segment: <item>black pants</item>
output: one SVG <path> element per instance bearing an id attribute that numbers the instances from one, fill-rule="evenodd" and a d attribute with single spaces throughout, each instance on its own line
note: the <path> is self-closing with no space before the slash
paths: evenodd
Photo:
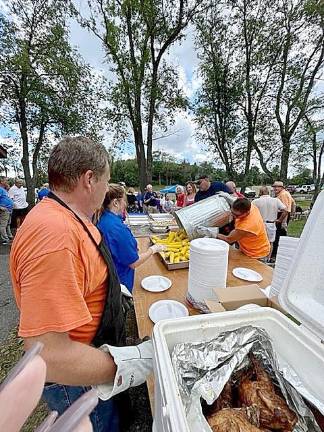
<path id="1" fill-rule="evenodd" d="M 276 235 L 275 240 L 273 244 L 273 248 L 271 258 L 276 258 L 279 242 L 280 237 L 283 236 L 287 236 L 287 230 L 284 228 L 283 228 L 281 224 L 276 224 Z"/>

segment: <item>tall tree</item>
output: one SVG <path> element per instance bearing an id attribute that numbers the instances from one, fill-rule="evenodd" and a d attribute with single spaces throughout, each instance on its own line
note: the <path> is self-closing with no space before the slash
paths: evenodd
<path id="1" fill-rule="evenodd" d="M 214 5 L 202 16 L 197 21 L 198 36 L 197 41 L 200 51 L 200 68 L 203 78 L 203 87 L 199 96 L 197 117 L 203 133 L 203 138 L 213 142 L 215 148 L 226 168 L 228 175 L 233 178 L 243 171 L 243 184 L 248 183 L 252 158 L 255 151 L 263 169 L 270 178 L 272 173 L 267 164 L 273 159 L 273 145 L 266 144 L 270 152 L 265 152 L 265 143 L 269 142 L 271 129 L 266 127 L 265 117 L 269 117 L 269 108 L 268 91 L 272 84 L 271 78 L 280 53 L 281 45 L 277 30 L 278 26 L 273 11 L 272 1 L 248 0 L 228 0 L 218 5 Z M 209 126 L 209 133 L 204 133 L 205 126 Z M 265 130 L 268 136 L 265 141 Z M 261 151 L 259 143 L 263 146 Z"/>
<path id="2" fill-rule="evenodd" d="M 231 9 L 233 14 L 233 19 L 237 26 L 238 31 L 237 38 L 237 59 L 239 63 L 244 88 L 243 97 L 240 104 L 245 120 L 246 126 L 247 144 L 245 158 L 244 177 L 248 179 L 253 149 L 256 150 L 261 166 L 270 177 L 271 173 L 267 168 L 264 162 L 264 155 L 258 146 L 257 137 L 257 133 L 260 128 L 259 123 L 262 121 L 263 111 L 268 102 L 266 99 L 268 89 L 271 83 L 271 79 L 274 67 L 280 54 L 281 44 L 278 36 L 276 18 L 273 13 L 273 1 L 245 0 L 230 0 Z M 243 59 L 239 60 L 240 54 Z"/>
<path id="3" fill-rule="evenodd" d="M 22 162 L 27 189 L 27 199 L 30 204 L 34 205 L 34 189 L 37 183 L 39 155 L 44 144 L 64 133 L 84 133 L 95 134 L 98 119 L 96 105 L 97 101 L 93 94 L 94 84 L 89 69 L 70 45 L 68 39 L 68 32 L 65 21 L 66 13 L 66 2 L 62 0 L 14 0 L 8 3 L 11 19 L 10 23 L 3 15 L 0 21 L 0 101 L 5 125 L 14 131 L 18 125 L 17 143 L 22 147 Z"/>
<path id="4" fill-rule="evenodd" d="M 319 118 L 318 113 L 309 113 L 305 114 L 302 123 L 302 132 L 298 137 L 298 143 L 297 147 L 298 159 L 301 160 L 304 167 L 306 162 L 311 162 L 312 166 L 312 172 L 311 176 L 315 189 L 313 197 L 313 201 L 314 203 L 324 183 L 324 175 L 322 167 L 324 152 L 324 141 L 323 137 L 324 129 L 324 118 Z"/>
<path id="5" fill-rule="evenodd" d="M 316 83 L 316 78 L 323 69 L 324 65 L 324 2 L 313 0 L 281 0 L 278 4 L 278 19 L 282 24 L 282 33 L 283 47 L 280 57 L 280 61 L 276 68 L 276 73 L 278 84 L 275 95 L 276 99 L 275 113 L 279 128 L 282 145 L 280 176 L 283 180 L 287 179 L 288 168 L 292 137 L 300 124 L 307 110 L 312 91 Z"/>
<path id="6" fill-rule="evenodd" d="M 197 136 L 199 140 L 208 146 L 222 162 L 229 178 L 235 179 L 239 161 L 237 159 L 235 149 L 237 136 L 239 135 L 241 126 L 238 114 L 238 102 L 242 93 L 242 86 L 235 70 L 235 48 L 233 42 L 233 31 L 228 21 L 216 6 L 208 9 L 205 13 L 198 16 L 195 21 L 197 31 L 196 42 L 200 64 L 200 73 L 204 82 L 198 94 L 194 106 L 195 120 L 198 126 Z"/>
<path id="7" fill-rule="evenodd" d="M 153 145 L 153 130 L 156 123 L 165 125 L 167 120 L 171 118 L 176 109 L 185 107 L 185 102 L 183 96 L 177 85 L 177 74 L 174 68 L 166 62 L 166 55 L 173 44 L 184 37 L 184 31 L 201 5 L 203 0 L 195 0 L 192 4 L 184 0 L 142 0 L 92 0 L 88 2 L 90 15 L 89 19 L 82 19 L 75 10 L 82 24 L 93 32 L 101 41 L 104 47 L 114 75 L 111 85 L 112 90 L 110 96 L 110 118 L 117 124 L 122 124 L 127 132 L 130 125 L 132 131 L 140 177 L 140 186 L 143 191 L 147 182 L 151 181 L 152 177 Z"/>

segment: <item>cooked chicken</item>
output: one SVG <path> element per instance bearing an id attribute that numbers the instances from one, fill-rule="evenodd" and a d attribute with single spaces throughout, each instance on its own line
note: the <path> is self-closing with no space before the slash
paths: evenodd
<path id="1" fill-rule="evenodd" d="M 251 407 L 251 408 L 228 409 L 228 408 L 223 409 L 217 413 L 207 418 L 207 420 L 213 432 L 259 432 L 263 430 L 254 425 L 249 421 L 253 420 L 253 416 L 257 414 L 249 412 L 256 409 Z"/>
<path id="2" fill-rule="evenodd" d="M 260 426 L 266 428 L 286 432 L 293 431 L 295 425 L 297 421 L 297 417 L 295 413 L 291 411 L 282 397 L 276 394 L 274 386 L 270 378 L 266 372 L 261 366 L 254 356 L 251 356 L 253 367 L 254 376 L 245 376 L 241 381 L 238 388 L 240 401 L 242 405 L 247 407 L 255 404 L 260 409 Z"/>
<path id="3" fill-rule="evenodd" d="M 217 399 L 212 405 L 208 405 L 207 403 L 203 402 L 202 405 L 203 412 L 205 416 L 208 416 L 218 412 L 219 411 L 224 408 L 231 408 L 233 407 L 232 394 L 232 387 L 230 383 L 231 382 L 227 382 L 224 387 L 221 393 Z"/>

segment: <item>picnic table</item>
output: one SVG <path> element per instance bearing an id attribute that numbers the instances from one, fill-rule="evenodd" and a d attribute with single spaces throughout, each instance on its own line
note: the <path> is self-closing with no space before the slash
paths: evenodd
<path id="1" fill-rule="evenodd" d="M 179 301 L 187 307 L 190 315 L 196 315 L 200 313 L 188 305 L 186 298 L 188 283 L 188 269 L 183 269 L 168 271 L 157 254 L 156 254 L 136 270 L 133 294 L 139 337 L 151 336 L 154 324 L 150 319 L 148 313 L 151 304 L 157 301 L 166 299 Z M 230 248 L 229 253 L 229 257 L 227 279 L 227 287 L 247 285 L 247 282 L 234 277 L 232 273 L 233 268 L 238 267 L 246 267 L 256 271 L 262 275 L 263 279 L 259 284 L 260 288 L 265 288 L 271 283 L 273 270 L 268 266 L 257 260 L 249 258 L 236 249 Z M 148 292 L 141 287 L 141 279 L 151 275 L 160 275 L 168 277 L 172 282 L 171 288 L 166 291 L 158 293 Z M 154 381 L 152 376 L 147 382 L 152 412 L 154 401 Z M 150 241 L 148 237 L 138 239 L 139 252 L 142 253 L 148 248 Z"/>

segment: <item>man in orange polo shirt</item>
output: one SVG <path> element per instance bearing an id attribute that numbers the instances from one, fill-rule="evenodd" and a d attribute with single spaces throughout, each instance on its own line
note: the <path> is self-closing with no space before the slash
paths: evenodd
<path id="1" fill-rule="evenodd" d="M 258 259 L 267 257 L 270 251 L 270 245 L 262 218 L 258 208 L 253 205 L 247 198 L 239 198 L 233 202 L 231 211 L 235 221 L 235 229 L 227 236 L 220 234 L 218 234 L 217 238 L 225 241 L 231 244 L 236 242 L 239 244 L 240 250 L 246 255 Z"/>
<path id="2" fill-rule="evenodd" d="M 276 237 L 273 245 L 272 256 L 272 260 L 274 261 L 276 257 L 280 238 L 282 236 L 287 236 L 288 225 L 290 220 L 291 215 L 295 212 L 296 205 L 294 200 L 290 193 L 286 190 L 282 181 L 275 181 L 273 185 L 273 189 L 276 197 L 284 204 L 287 210 L 287 214 L 284 219 L 280 223 L 276 223 Z M 278 219 L 280 216 L 278 213 Z"/>
<path id="3" fill-rule="evenodd" d="M 10 268 L 15 298 L 20 311 L 19 336 L 23 337 L 26 350 L 39 340 L 45 345 L 41 354 L 47 365 L 47 383 L 43 395 L 51 410 L 62 412 L 92 386 L 96 386 L 101 400 L 90 416 L 94 432 L 119 432 L 119 420 L 114 401 L 106 400 L 114 394 L 145 381 L 148 370 L 143 374 L 143 362 L 134 360 L 140 357 L 149 359 L 149 352 L 142 356 L 143 343 L 137 347 L 114 347 L 105 343 L 100 349 L 93 347 L 102 345 L 94 342 L 98 332 L 114 313 L 108 308 L 114 271 L 98 246 L 102 236 L 91 221 L 95 210 L 100 208 L 106 194 L 109 177 L 108 154 L 103 146 L 83 137 L 64 139 L 54 147 L 49 158 L 48 171 L 51 194 L 40 202 L 30 211 L 15 238 L 10 255 Z M 120 282 L 114 284 L 117 301 L 114 305 L 121 310 Z M 114 340 L 107 335 L 104 341 Z M 146 342 L 145 348 L 152 342 Z M 107 324 L 104 328 L 109 332 Z M 115 328 L 113 323 L 110 330 Z"/>

